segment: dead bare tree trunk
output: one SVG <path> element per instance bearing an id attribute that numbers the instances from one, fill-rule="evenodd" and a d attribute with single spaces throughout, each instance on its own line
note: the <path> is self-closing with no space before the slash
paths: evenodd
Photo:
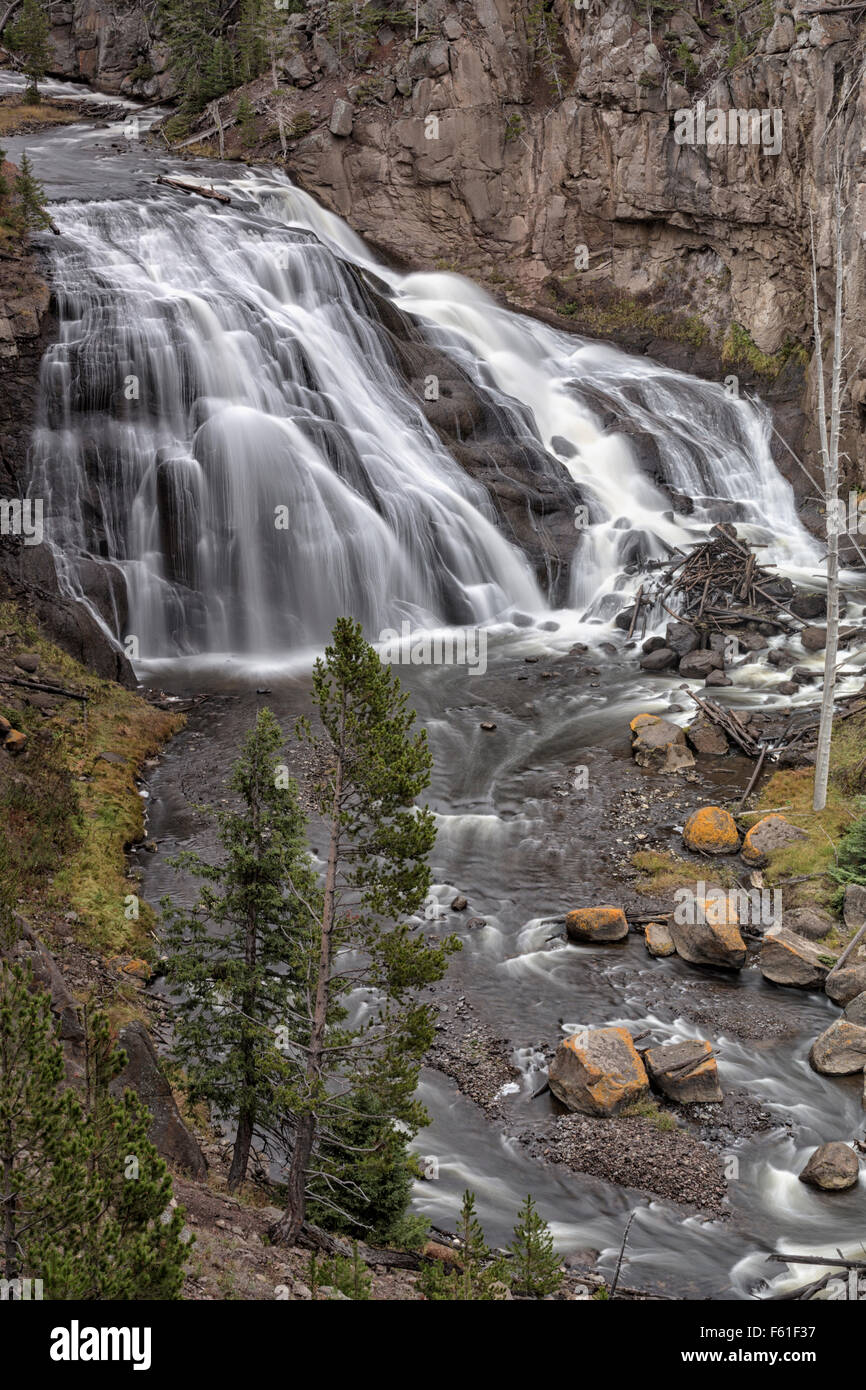
<path id="1" fill-rule="evenodd" d="M 344 691 L 335 771 L 327 867 L 325 877 L 315 996 L 306 1069 L 307 1094 L 312 1098 L 319 1090 L 323 1076 L 330 987 L 333 962 L 333 936 L 337 912 L 337 878 L 340 858 L 341 820 L 344 774 L 344 745 L 346 718 L 346 696 Z M 285 1209 L 281 1218 L 271 1229 L 271 1239 L 294 1245 L 305 1221 L 306 1209 L 306 1179 L 317 1130 L 317 1115 L 311 1107 L 299 1117 L 287 1180 Z"/>
<path id="2" fill-rule="evenodd" d="M 839 495 L 839 446 L 842 351 L 842 308 L 843 286 L 842 235 L 842 166 L 838 160 L 834 178 L 834 231 L 835 293 L 830 401 L 830 430 L 828 439 L 825 389 L 814 228 L 811 233 L 814 332 L 816 353 L 819 426 L 828 550 L 826 564 L 827 586 L 827 613 L 825 659 L 821 711 L 817 746 L 813 795 L 813 810 L 820 811 L 826 807 L 830 762 L 839 623 L 839 534 L 845 525 Z"/>

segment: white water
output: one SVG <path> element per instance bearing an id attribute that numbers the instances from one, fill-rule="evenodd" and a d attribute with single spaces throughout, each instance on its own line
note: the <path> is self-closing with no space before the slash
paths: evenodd
<path id="1" fill-rule="evenodd" d="M 425 419 L 419 402 L 395 370 L 392 348 L 352 265 L 374 272 L 435 347 L 453 358 L 492 405 L 502 439 L 545 446 L 549 469 L 566 468 L 589 511 L 589 527 L 575 530 L 568 627 L 583 619 L 607 620 L 625 603 L 644 559 L 668 556 L 731 507 L 756 536 L 763 531 L 786 566 L 807 564 L 817 551 L 797 520 L 791 490 L 771 463 L 765 415 L 722 390 L 506 312 L 470 282 L 451 274 L 398 275 L 379 266 L 351 230 L 278 175 L 238 178 L 220 186 L 234 199 L 231 208 L 171 194 L 144 200 L 60 204 L 54 214 L 65 236 L 53 250 L 62 331 L 43 368 L 43 416 L 34 444 L 34 491 L 46 497 L 50 536 L 68 588 L 88 602 L 93 556 L 120 568 L 127 589 L 130 650 L 144 662 L 196 656 L 277 663 L 324 641 L 337 615 L 353 611 L 371 637 L 406 618 L 414 628 L 508 624 L 514 609 L 542 618 L 548 602 L 526 560 L 500 533 L 489 495 L 460 468 Z M 698 503 L 689 518 L 675 514 L 668 497 L 641 471 L 624 434 L 603 430 L 586 392 L 603 395 L 625 422 L 659 441 L 666 483 Z"/>

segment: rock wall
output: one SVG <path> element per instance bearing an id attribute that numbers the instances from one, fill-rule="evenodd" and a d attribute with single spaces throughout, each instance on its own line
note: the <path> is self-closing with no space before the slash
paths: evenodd
<path id="1" fill-rule="evenodd" d="M 588 9 L 552 0 L 561 40 L 555 78 L 546 80 L 530 47 L 528 0 L 431 1 L 421 7 L 431 37 L 420 45 L 383 30 L 368 65 L 377 79 L 347 75 L 344 97 L 351 104 L 289 149 L 288 167 L 300 182 L 387 254 L 416 265 L 452 266 L 500 287 L 519 305 L 565 308 L 575 326 L 711 376 L 739 372 L 743 387 L 774 382 L 781 431 L 796 450 L 813 456 L 814 367 L 803 373 L 811 337 L 808 217 L 815 216 L 821 307 L 827 314 L 832 296 L 831 224 L 832 158 L 838 148 L 844 169 L 846 325 L 851 397 L 844 441 L 860 481 L 866 479 L 866 348 L 863 151 L 866 140 L 866 84 L 860 74 L 866 25 L 850 15 L 806 17 L 799 7 L 752 11 L 751 52 L 738 57 L 733 38 L 699 0 L 647 8 L 627 0 L 587 0 Z M 679 144 L 675 138 L 677 110 L 694 110 L 700 98 L 711 108 L 779 112 L 766 144 Z M 314 12 L 294 20 L 302 51 L 282 75 L 308 103 L 325 81 L 341 76 Z M 586 246 L 587 270 L 574 269 L 579 247 Z M 793 462 L 804 493 L 815 490 Z"/>

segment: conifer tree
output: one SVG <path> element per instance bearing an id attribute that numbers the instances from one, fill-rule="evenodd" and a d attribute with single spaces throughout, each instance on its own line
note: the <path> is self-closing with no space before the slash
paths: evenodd
<path id="1" fill-rule="evenodd" d="M 43 1273 L 51 1298 L 93 1300 L 171 1300 L 179 1297 L 189 1245 L 182 1240 L 183 1210 L 170 1208 L 173 1187 L 166 1166 L 148 1137 L 151 1114 L 134 1093 L 127 1089 L 120 1100 L 111 1094 L 108 1087 L 127 1062 L 124 1052 L 112 1045 L 106 1016 L 98 1013 L 86 1017 L 86 1096 L 78 1124 L 79 1140 L 74 1162 L 67 1167 L 67 1181 L 74 1181 L 84 1199 L 76 1225 L 33 1242 L 31 1258 Z"/>
<path id="2" fill-rule="evenodd" d="M 51 226 L 51 218 L 45 206 L 43 185 L 35 176 L 28 155 L 23 151 L 20 162 L 19 171 L 15 179 L 14 187 L 17 203 L 14 215 L 25 230 L 35 230 Z"/>
<path id="3" fill-rule="evenodd" d="M 43 1296 L 52 1299 L 168 1299 L 178 1297 L 188 1248 L 180 1239 L 184 1216 L 179 1209 L 163 1220 L 172 1197 L 167 1169 L 147 1136 L 150 1114 L 130 1091 L 120 1101 L 108 1095 L 108 1083 L 124 1064 L 124 1055 L 111 1047 L 106 1019 L 98 1015 L 88 1027 L 88 1086 L 85 1106 L 64 1082 L 63 1055 L 54 1033 L 48 995 L 37 985 L 28 967 L 11 961 L 12 936 L 7 931 L 0 960 L 0 1270 L 4 1279 L 35 1278 L 43 1282 Z"/>
<path id="4" fill-rule="evenodd" d="M 487 1245 L 482 1226 L 477 1216 L 474 1195 L 468 1188 L 464 1193 L 456 1230 L 460 1267 L 447 1269 L 435 1262 L 422 1267 L 419 1283 L 425 1298 L 431 1301 L 492 1301 L 506 1298 L 508 1290 L 508 1272 L 502 1256 L 494 1257 Z"/>
<path id="5" fill-rule="evenodd" d="M 317 1201 L 341 1211 L 340 1198 L 346 1179 L 327 1165 L 315 1167 L 317 1139 L 326 1149 L 343 1147 L 341 1131 L 362 1093 L 389 1125 L 400 1124 L 409 1136 L 427 1119 L 415 1093 L 421 1060 L 434 1037 L 432 1007 L 418 1003 L 417 990 L 443 976 L 449 955 L 459 944 L 453 937 L 433 944 L 404 919 L 418 914 L 431 885 L 428 857 L 436 836 L 433 815 L 414 801 L 429 783 L 431 760 L 425 732 L 412 729 L 416 717 L 390 668 L 383 665 L 354 620 L 340 618 L 324 657 L 315 663 L 312 698 L 321 726 L 321 734 L 302 721 L 298 731 L 310 746 L 317 772 L 311 796 L 328 838 L 322 895 L 314 904 L 290 882 L 288 892 L 309 909 L 308 928 L 299 963 L 292 1026 L 297 1072 L 285 1099 L 295 1118 L 294 1144 L 287 1176 L 286 1209 L 271 1233 L 274 1239 L 294 1242 L 305 1219 L 307 1192 L 315 1183 Z M 370 1009 L 364 1021 L 353 1028 L 346 1022 L 349 996 L 361 990 Z"/>
<path id="6" fill-rule="evenodd" d="M 215 1115 L 237 1127 L 228 1186 L 232 1192 L 245 1180 L 254 1133 L 272 1134 L 285 1110 L 280 1088 L 287 1084 L 289 1061 L 285 1048 L 290 1030 L 285 1023 L 293 959 L 304 947 L 304 923 L 309 912 L 317 910 L 319 888 L 304 840 L 305 821 L 298 805 L 296 785 L 280 772 L 281 731 L 271 712 L 263 709 L 246 741 L 229 783 L 239 799 L 239 808 L 221 812 L 218 818 L 223 861 L 214 867 L 192 852 L 177 856 L 176 867 L 190 870 L 202 883 L 192 911 L 177 910 L 167 899 L 162 903 L 168 953 L 167 976 L 182 992 L 177 1019 L 175 1053 L 186 1069 L 191 1099 L 207 1101 Z M 287 896 L 287 884 L 293 884 L 295 897 Z"/>
<path id="7" fill-rule="evenodd" d="M 0 1222 L 3 1279 L 14 1281 L 24 1277 L 45 1278 L 41 1267 L 30 1259 L 34 1246 L 44 1246 L 66 1222 L 75 1222 L 83 1213 L 84 1196 L 72 1181 L 86 1152 L 79 1142 L 80 1106 L 71 1091 L 62 1092 L 63 1059 L 54 1035 L 47 996 L 36 986 L 31 971 L 9 958 L 13 936 L 7 933 L 0 956 Z"/>
<path id="8" fill-rule="evenodd" d="M 8 27 L 6 34 L 9 44 L 20 57 L 23 70 L 28 79 L 25 98 L 28 103 L 39 103 L 38 83 L 44 78 L 49 62 L 48 40 L 50 28 L 46 10 L 41 0 L 24 0 L 14 24 Z"/>
<path id="9" fill-rule="evenodd" d="M 514 1256 L 512 1271 L 512 1288 L 515 1293 L 538 1298 L 557 1291 L 562 1281 L 562 1273 L 558 1259 L 554 1252 L 552 1236 L 549 1227 L 539 1214 L 532 1196 L 528 1195 L 518 1214 L 518 1222 L 514 1230 L 514 1238 L 510 1248 Z"/>

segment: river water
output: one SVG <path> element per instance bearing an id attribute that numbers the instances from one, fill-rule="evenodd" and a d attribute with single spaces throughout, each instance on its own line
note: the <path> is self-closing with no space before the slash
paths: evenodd
<path id="1" fill-rule="evenodd" d="M 508 1042 L 521 1080 L 501 1099 L 507 1122 L 492 1121 L 439 1072 L 425 1072 L 421 1090 L 433 1120 L 416 1147 L 439 1160 L 439 1180 L 417 1184 L 416 1205 L 438 1225 L 448 1225 L 468 1184 L 492 1241 L 507 1241 L 516 1207 L 531 1190 L 563 1250 L 593 1247 L 611 1269 L 629 1211 L 637 1203 L 624 1280 L 685 1298 L 748 1297 L 765 1279 L 776 1292 L 816 1277 L 814 1267 L 767 1266 L 762 1250 L 836 1253 L 862 1240 L 866 1173 L 853 1193 L 825 1197 L 796 1180 L 815 1143 L 856 1137 L 864 1127 L 858 1086 L 813 1074 L 806 1059 L 812 1039 L 837 1013 L 825 996 L 771 988 L 752 966 L 735 985 L 706 973 L 707 996 L 739 991 L 786 1022 L 782 1036 L 752 1042 L 694 1022 L 694 971 L 678 960 L 650 961 L 639 937 L 611 949 L 552 942 L 548 917 L 616 893 L 618 871 L 636 840 L 611 829 L 634 783 L 625 728 L 640 709 L 686 718 L 675 679 L 643 676 L 613 619 L 639 584 L 641 566 L 699 538 L 714 521 L 733 518 L 791 578 L 813 582 L 821 551 L 798 523 L 791 490 L 771 463 L 767 412 L 708 384 L 510 313 L 458 275 L 398 273 L 380 264 L 349 228 L 275 172 L 161 157 L 120 125 L 79 125 L 7 141 L 11 159 L 26 147 L 51 200 L 60 238 L 46 237 L 60 314 L 60 337 L 43 362 L 42 406 L 33 441 L 33 491 L 45 497 L 49 536 L 66 587 L 91 605 L 94 562 L 129 604 L 126 624 L 94 609 L 135 658 L 142 682 L 213 695 L 163 757 L 148 786 L 149 829 L 161 851 L 146 864 L 145 895 L 192 892 L 164 864 L 175 848 L 211 849 L 213 831 L 191 803 L 219 800 L 241 736 L 264 703 L 288 723 L 307 706 L 309 665 L 339 613 L 354 612 L 375 642 L 387 627 L 449 637 L 457 624 L 483 636 L 487 668 L 405 664 L 401 668 L 436 758 L 430 801 L 440 821 L 434 864 L 440 930 L 461 932 L 465 947 L 450 973 L 486 1026 Z M 738 1143 L 727 1220 L 710 1222 L 612 1184 L 537 1162 L 514 1137 L 552 1104 L 531 1098 L 540 1081 L 539 1053 L 575 1027 L 616 1023 L 651 1030 L 653 1040 L 711 1035 L 719 1049 L 722 1086 L 754 1096 L 778 1119 L 778 1128 Z M 414 319 L 421 340 L 462 367 L 483 397 L 504 440 L 520 442 L 567 469 L 589 517 L 576 527 L 569 593 L 554 610 L 527 560 L 500 530 L 486 492 L 462 471 L 399 376 L 365 282 Z M 724 696 L 741 704 L 773 701 L 765 666 L 749 660 Z M 228 207 L 155 186 L 157 173 L 212 182 L 233 199 Z M 644 831 L 654 844 L 676 844 L 679 813 L 651 810 Z M 629 441 L 635 433 L 656 441 L 659 463 L 651 477 Z M 732 758 L 719 779 L 741 787 L 747 772 Z M 599 414 L 600 399 L 629 430 L 617 432 Z M 457 891 L 470 898 L 467 914 L 447 909 Z M 586 767 L 589 786 L 575 790 L 575 769 Z M 688 516 L 676 510 L 677 495 L 692 499 Z"/>

